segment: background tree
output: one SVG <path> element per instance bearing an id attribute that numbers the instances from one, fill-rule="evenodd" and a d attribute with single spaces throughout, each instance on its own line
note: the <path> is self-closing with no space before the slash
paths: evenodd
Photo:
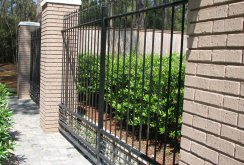
<path id="1" fill-rule="evenodd" d="M 83 9 L 88 7 L 90 10 L 90 14 L 87 10 L 83 13 L 88 14 L 82 16 L 82 20 L 86 22 L 86 20 L 91 19 L 95 19 L 93 18 L 101 16 L 99 7 L 95 8 L 94 6 L 98 6 L 103 1 L 108 7 L 108 15 L 116 15 L 127 12 L 131 11 L 140 10 L 146 8 L 153 7 L 154 5 L 165 4 L 174 2 L 179 0 L 82 0 L 82 5 Z M 127 27 L 142 28 L 146 28 L 150 29 L 155 28 L 160 30 L 164 27 L 164 30 L 171 30 L 172 11 L 172 7 L 167 7 L 169 8 L 149 11 L 131 16 L 123 17 L 116 19 L 112 20 L 109 25 L 115 27 L 121 27 L 125 26 Z M 176 6 L 174 14 L 174 31 L 180 31 L 182 22 L 182 6 Z M 154 21 L 156 22 L 154 26 Z M 96 10 L 96 12 L 93 11 Z"/>
<path id="2" fill-rule="evenodd" d="M 32 0 L 0 0 L 0 42 L 0 63 L 9 63 L 7 62 L 15 63 L 16 61 L 16 55 L 17 37 L 17 33 L 18 23 L 21 21 L 33 21 L 35 20 L 36 12 L 36 5 L 34 1 Z"/>

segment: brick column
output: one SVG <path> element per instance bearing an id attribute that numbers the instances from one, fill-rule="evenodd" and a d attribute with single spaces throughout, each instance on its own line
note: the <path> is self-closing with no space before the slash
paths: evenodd
<path id="1" fill-rule="evenodd" d="M 41 51 L 41 68 L 40 91 L 40 107 L 41 125 L 42 129 L 46 132 L 54 132 L 58 131 L 58 105 L 61 101 L 61 87 L 62 65 L 62 59 L 63 41 L 61 31 L 63 28 L 63 16 L 67 13 L 79 9 L 81 2 L 80 0 L 43 0 L 41 4 L 42 6 L 42 22 Z"/>
<path id="2" fill-rule="evenodd" d="M 39 25 L 41 24 L 34 22 L 21 22 L 19 23 L 18 32 L 18 65 L 17 69 L 18 74 L 17 91 L 19 100 L 20 99 L 29 99 L 30 97 L 30 92 L 29 94 L 30 88 L 30 71 L 31 63 L 30 65 L 31 57 L 31 33 L 41 26 Z"/>
<path id="3" fill-rule="evenodd" d="M 189 164 L 194 165 L 208 165 L 212 164 L 227 165 L 243 165 L 244 161 L 244 68 L 244 30 L 243 26 L 244 6 L 244 1 L 238 0 L 189 0 L 189 14 L 188 19 L 189 23 L 188 32 L 190 36 L 188 43 L 189 49 L 188 54 L 188 62 L 186 67 L 185 95 L 181 147 L 181 165 Z"/>

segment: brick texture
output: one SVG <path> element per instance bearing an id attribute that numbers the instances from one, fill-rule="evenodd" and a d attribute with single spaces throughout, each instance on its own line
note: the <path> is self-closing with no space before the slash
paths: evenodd
<path id="1" fill-rule="evenodd" d="M 188 29 L 189 38 L 188 41 L 185 87 L 183 123 L 182 130 L 182 139 L 180 155 L 180 164 L 186 164 L 193 165 L 200 164 L 209 165 L 244 165 L 244 72 L 244 2 L 240 0 L 189 0 Z"/>
<path id="2" fill-rule="evenodd" d="M 42 21 L 41 52 L 41 69 L 40 92 L 40 114 L 41 119 L 40 122 L 42 129 L 46 132 L 54 132 L 58 131 L 58 104 L 61 103 L 61 88 L 62 66 L 62 50 L 63 50 L 61 30 L 63 29 L 63 17 L 67 12 L 71 12 L 79 8 L 79 6 L 68 5 L 47 3 L 42 8 Z"/>
<path id="3" fill-rule="evenodd" d="M 29 99 L 30 97 L 30 92 L 29 94 L 30 88 L 30 74 L 31 50 L 31 33 L 40 27 L 34 26 L 24 26 L 22 25 L 18 27 L 18 77 L 17 88 L 18 98 L 21 99 Z"/>

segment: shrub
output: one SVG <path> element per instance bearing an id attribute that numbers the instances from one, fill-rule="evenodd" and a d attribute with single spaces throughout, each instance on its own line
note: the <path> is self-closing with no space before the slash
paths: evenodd
<path id="1" fill-rule="evenodd" d="M 132 126 L 139 127 L 141 124 L 143 128 L 146 128 L 149 122 L 150 130 L 157 131 L 162 134 L 165 132 L 166 125 L 168 129 L 168 131 L 172 133 L 176 126 L 179 131 L 181 127 L 176 125 L 176 113 L 177 105 L 178 85 L 179 65 L 180 59 L 179 55 L 175 54 L 172 55 L 171 70 L 170 92 L 169 97 L 167 92 L 168 86 L 169 61 L 170 57 L 165 55 L 161 59 L 159 55 L 154 55 L 153 60 L 151 55 L 144 56 L 132 54 L 134 55 L 127 55 L 119 57 L 110 55 L 106 57 L 105 90 L 105 101 L 113 110 L 113 116 L 115 116 L 117 120 L 125 122 L 127 120 L 129 125 Z M 99 60 L 88 55 L 80 55 L 80 79 L 79 88 L 81 93 L 99 93 Z M 183 106 L 183 93 L 185 69 L 185 57 L 183 57 L 182 78 L 181 83 L 179 105 L 179 114 L 181 114 Z M 168 120 L 167 125 L 165 121 L 166 115 L 168 110 Z M 181 123 L 181 115 L 178 122 Z"/>
<path id="2" fill-rule="evenodd" d="M 0 164 L 8 159 L 13 149 L 13 141 L 9 131 L 12 126 L 12 113 L 8 108 L 8 91 L 5 85 L 0 83 Z"/>

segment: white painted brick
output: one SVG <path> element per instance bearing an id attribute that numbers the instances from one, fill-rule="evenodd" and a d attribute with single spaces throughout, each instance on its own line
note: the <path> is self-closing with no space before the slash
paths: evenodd
<path id="1" fill-rule="evenodd" d="M 207 120 L 206 127 L 206 129 L 207 131 L 217 135 L 220 135 L 221 125 L 220 123 L 209 120 Z"/>
<path id="2" fill-rule="evenodd" d="M 224 107 L 230 109 L 234 110 L 238 110 L 239 103 L 239 99 L 235 97 L 229 97 L 225 96 L 224 99 Z"/>
<path id="3" fill-rule="evenodd" d="M 238 115 L 237 113 L 225 110 L 219 108 L 209 107 L 209 112 L 208 117 L 211 119 L 221 122 L 231 125 L 235 126 L 237 125 L 237 121 Z"/>
<path id="4" fill-rule="evenodd" d="M 182 149 L 189 151 L 190 151 L 191 145 L 191 140 L 188 139 L 184 137 L 181 137 L 181 143 L 180 144 Z"/>
<path id="5" fill-rule="evenodd" d="M 238 123 L 238 127 L 244 129 L 244 115 L 240 114 L 239 113 Z"/>
<path id="6" fill-rule="evenodd" d="M 207 103 L 213 105 L 219 106 L 223 106 L 223 95 L 218 94 L 214 93 L 212 93 L 204 91 L 196 90 L 195 95 L 195 100 L 200 102 Z"/>
<path id="7" fill-rule="evenodd" d="M 228 11 L 228 5 L 223 5 L 219 6 L 216 6 L 208 8 L 203 9 L 199 11 L 198 15 L 198 19 L 201 20 L 206 20 L 218 18 L 223 18 L 227 17 Z"/>
<path id="8" fill-rule="evenodd" d="M 242 113 L 244 112 L 244 99 L 241 99 L 240 97 L 238 107 L 238 111 Z"/>
<path id="9" fill-rule="evenodd" d="M 237 79 L 244 80 L 244 75 L 243 77 L 244 73 L 244 66 L 227 66 L 226 69 L 226 77 L 232 79 Z"/>
<path id="10" fill-rule="evenodd" d="M 210 79 L 206 78 L 202 78 L 200 77 L 187 75 L 185 78 L 185 84 L 186 86 L 198 88 L 203 89 L 209 89 L 209 85 Z"/>
<path id="11" fill-rule="evenodd" d="M 214 33 L 219 32 L 224 32 L 224 20 L 215 20 L 213 23 L 213 31 Z"/>
<path id="12" fill-rule="evenodd" d="M 208 47 L 212 47 L 211 40 L 211 36 L 209 35 L 205 36 L 199 36 L 198 42 L 198 46 L 199 48 Z"/>
<path id="13" fill-rule="evenodd" d="M 204 164 L 204 160 L 201 159 L 195 156 L 190 153 L 187 152 L 183 150 L 181 150 L 180 153 L 181 160 L 186 163 L 192 165 L 202 165 Z"/>
<path id="14" fill-rule="evenodd" d="M 187 62 L 186 65 L 186 74 L 192 74 L 192 75 L 196 74 L 196 64 L 194 63 Z"/>
<path id="15" fill-rule="evenodd" d="M 211 61 L 211 57 L 212 51 L 210 50 L 191 50 L 187 52 L 188 56 L 187 60 L 190 62 L 191 61 L 198 61 L 205 62 L 209 62 Z"/>
<path id="16" fill-rule="evenodd" d="M 238 17 L 240 18 L 236 18 L 226 19 L 225 22 L 225 31 L 243 31 L 243 17 Z"/>
<path id="17" fill-rule="evenodd" d="M 198 64 L 197 67 L 197 74 L 200 75 L 206 76 L 217 77 L 224 77 L 225 75 L 225 67 L 224 65 L 220 65 L 204 64 Z"/>
<path id="18" fill-rule="evenodd" d="M 182 125 L 182 135 L 191 139 L 195 139 L 194 140 L 199 142 L 202 143 L 206 143 L 206 133 L 190 127 L 185 125 Z"/>
<path id="19" fill-rule="evenodd" d="M 228 35 L 227 44 L 228 47 L 244 47 L 244 35 L 243 33 L 241 34 L 230 34 Z"/>
<path id="20" fill-rule="evenodd" d="M 207 161 L 206 162 L 205 160 L 204 165 L 215 165 L 211 163 Z"/>
<path id="21" fill-rule="evenodd" d="M 231 94 L 235 95 L 239 95 L 240 88 L 240 84 L 241 83 L 232 81 L 220 80 L 211 80 L 210 83 L 209 90 L 212 91 L 223 93 Z"/>
<path id="22" fill-rule="evenodd" d="M 235 144 L 228 141 L 220 138 L 216 136 L 208 134 L 207 137 L 207 144 L 208 146 L 217 150 L 225 153 L 231 156 L 235 156 L 234 155 Z"/>
<path id="23" fill-rule="evenodd" d="M 210 33 L 212 32 L 213 22 L 214 21 L 208 21 L 208 22 L 192 23 L 188 29 L 188 33 L 189 35 L 196 34 L 205 34 Z"/>
<path id="24" fill-rule="evenodd" d="M 183 112 L 182 121 L 184 124 L 192 125 L 192 123 L 193 115 L 191 115 L 185 112 Z"/>
<path id="25" fill-rule="evenodd" d="M 197 48 L 198 46 L 198 37 L 195 37 L 191 36 L 189 37 L 188 38 L 188 48 Z"/>
<path id="26" fill-rule="evenodd" d="M 241 82 L 241 96 L 244 96 L 244 82 Z"/>
<path id="27" fill-rule="evenodd" d="M 193 127 L 197 127 L 198 128 L 212 133 L 218 135 L 220 135 L 221 124 L 218 123 L 207 119 L 196 116 L 194 116 L 192 121 L 193 121 L 192 123 Z"/>
<path id="28" fill-rule="evenodd" d="M 227 35 L 215 35 L 211 36 L 211 47 L 225 47 L 226 45 Z"/>
<path id="29" fill-rule="evenodd" d="M 179 161 L 179 165 L 188 165 L 184 163 L 185 162 Z"/>
<path id="30" fill-rule="evenodd" d="M 190 24 L 190 22 L 194 22 L 198 21 L 198 11 L 196 10 L 190 11 L 192 10 L 188 11 L 187 18 L 187 20 Z"/>
<path id="31" fill-rule="evenodd" d="M 231 4 L 229 6 L 229 16 L 244 15 L 244 2 L 239 2 Z"/>
<path id="32" fill-rule="evenodd" d="M 216 62 L 231 63 L 242 63 L 242 50 L 213 50 L 212 55 L 212 62 Z"/>
<path id="33" fill-rule="evenodd" d="M 192 152 L 200 157 L 209 161 L 216 164 L 218 163 L 218 154 L 217 152 L 210 149 L 200 144 L 193 142 L 192 142 L 191 146 L 191 150 Z"/>
<path id="34" fill-rule="evenodd" d="M 231 3 L 231 1 L 233 1 L 233 2 L 237 0 L 215 0 L 214 0 L 214 4 L 217 4 L 229 2 Z"/>
<path id="35" fill-rule="evenodd" d="M 244 161 L 244 146 L 236 145 L 235 155 L 235 159 L 236 158 L 240 160 Z"/>
<path id="36" fill-rule="evenodd" d="M 209 6 L 213 4 L 213 0 L 207 0 L 201 1 L 189 0 L 189 8 L 190 10 L 199 8 Z"/>
<path id="37" fill-rule="evenodd" d="M 219 163 L 217 164 L 222 165 L 243 165 L 243 163 L 241 163 L 241 162 L 234 159 L 230 157 L 226 156 L 222 154 L 220 154 L 219 157 Z"/>
<path id="38" fill-rule="evenodd" d="M 194 100 L 195 90 L 196 89 L 190 88 L 184 88 L 184 98 L 191 100 Z"/>
<path id="39" fill-rule="evenodd" d="M 184 100 L 184 104 L 183 107 L 184 111 L 194 114 L 205 117 L 209 116 L 208 115 L 208 106 L 205 105 L 192 102 L 193 101 Z"/>
<path id="40" fill-rule="evenodd" d="M 243 144 L 244 144 L 244 130 L 242 130 L 232 127 L 226 125 L 222 125 L 221 132 L 221 136 L 237 142 Z"/>
<path id="41" fill-rule="evenodd" d="M 207 129 L 206 128 L 207 119 L 196 116 L 194 116 L 192 120 L 192 126 L 195 127 L 199 128 L 203 130 Z"/>

